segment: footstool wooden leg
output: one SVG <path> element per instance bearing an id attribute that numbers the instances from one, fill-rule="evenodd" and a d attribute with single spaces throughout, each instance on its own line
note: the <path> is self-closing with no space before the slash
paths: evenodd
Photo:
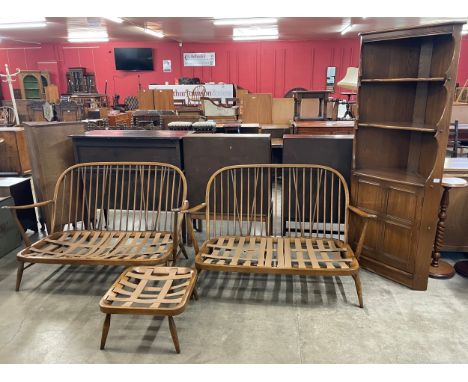
<path id="1" fill-rule="evenodd" d="M 186 251 L 185 247 L 182 242 L 179 242 L 180 249 L 182 253 L 186 260 L 187 258 L 188 260 L 188 255 Z"/>
<path id="2" fill-rule="evenodd" d="M 176 326 L 174 320 L 172 316 L 168 316 L 169 324 L 169 326 L 173 342 L 177 353 L 180 353 L 180 347 L 177 332 Z"/>
<path id="3" fill-rule="evenodd" d="M 352 275 L 353 279 L 354 279 L 357 292 L 359 301 L 359 305 L 362 309 L 363 307 L 363 301 L 362 292 L 362 288 L 359 275 L 358 273 Z"/>
<path id="4" fill-rule="evenodd" d="M 104 321 L 102 332 L 101 343 L 100 348 L 102 351 L 105 347 L 106 341 L 110 326 L 111 314 L 106 314 L 106 317 Z"/>

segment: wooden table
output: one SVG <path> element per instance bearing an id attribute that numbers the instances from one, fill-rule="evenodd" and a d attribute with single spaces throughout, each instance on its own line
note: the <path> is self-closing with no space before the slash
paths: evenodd
<path id="1" fill-rule="evenodd" d="M 468 188 L 454 189 L 450 191 L 450 204 L 447 211 L 447 218 L 445 222 L 445 236 L 444 243 L 442 247 L 442 252 L 468 252 L 468 236 L 467 232 L 468 218 Z M 444 177 L 455 177 L 464 179 L 468 181 L 468 158 L 446 158 L 444 166 Z"/>
<path id="2" fill-rule="evenodd" d="M 321 135 L 348 134 L 353 134 L 355 121 L 292 121 L 292 130 L 293 134 Z"/>
<path id="3" fill-rule="evenodd" d="M 429 272 L 429 277 L 441 279 L 445 279 L 453 277 L 455 271 L 452 265 L 440 259 L 440 252 L 443 244 L 445 233 L 445 223 L 447 216 L 447 209 L 449 205 L 449 193 L 451 189 L 464 188 L 468 186 L 468 183 L 465 179 L 452 177 L 444 177 L 441 182 L 443 190 L 438 217 L 439 219 L 437 225 L 436 234 L 433 247 L 432 256 L 432 260 Z"/>
<path id="4" fill-rule="evenodd" d="M 182 138 L 193 132 L 181 131 L 139 130 L 96 130 L 79 134 L 71 135 L 73 144 L 76 163 L 92 162 L 133 161 L 145 161 L 160 162 L 172 164 L 182 169 L 183 167 L 182 144 Z"/>
<path id="5" fill-rule="evenodd" d="M 294 120 L 296 121 L 305 120 L 303 121 L 323 120 L 327 120 L 327 106 L 328 98 L 331 92 L 327 90 L 316 90 L 314 91 L 293 91 L 294 105 Z M 310 99 L 315 98 L 319 100 L 319 115 L 316 117 L 301 117 L 301 104 L 303 99 Z"/>

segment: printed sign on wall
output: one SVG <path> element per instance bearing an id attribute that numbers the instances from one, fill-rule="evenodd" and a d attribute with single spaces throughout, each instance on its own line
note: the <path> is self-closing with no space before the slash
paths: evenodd
<path id="1" fill-rule="evenodd" d="M 163 60 L 163 72 L 171 72 L 171 60 Z"/>
<path id="2" fill-rule="evenodd" d="M 209 52 L 207 53 L 184 53 L 184 66 L 215 66 L 215 52 Z"/>

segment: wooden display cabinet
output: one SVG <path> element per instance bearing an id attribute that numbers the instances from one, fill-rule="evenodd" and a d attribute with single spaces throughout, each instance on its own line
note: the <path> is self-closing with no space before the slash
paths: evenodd
<path id="1" fill-rule="evenodd" d="M 352 203 L 358 207 L 377 215 L 377 219 L 369 222 L 368 232 L 360 261 L 365 268 L 417 290 L 426 290 L 440 198 L 440 185 L 433 181 L 442 176 L 457 69 L 462 23 L 449 23 L 436 25 L 361 34 L 361 55 L 358 100 L 359 116 L 355 129 L 352 187 Z M 355 240 L 358 231 L 351 231 L 351 237 Z M 351 226 L 358 227 L 357 222 Z"/>
<path id="2" fill-rule="evenodd" d="M 25 71 L 21 71 L 18 76 L 20 85 L 21 97 L 23 99 L 45 99 L 45 88 L 50 85 L 50 77 L 49 72 L 44 71 L 30 70 Z"/>

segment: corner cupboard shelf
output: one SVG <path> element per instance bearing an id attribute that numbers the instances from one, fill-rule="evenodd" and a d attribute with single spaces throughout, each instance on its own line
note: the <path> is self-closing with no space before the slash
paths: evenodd
<path id="1" fill-rule="evenodd" d="M 433 125 L 421 123 L 401 122 L 397 122 L 391 121 L 393 122 L 359 122 L 357 127 L 369 127 L 385 129 L 415 131 L 429 133 L 435 133 L 437 130 Z"/>
<path id="2" fill-rule="evenodd" d="M 376 215 L 369 224 L 360 262 L 363 267 L 417 290 L 426 290 L 430 256 L 434 238 L 440 195 L 440 186 L 433 183 L 434 178 L 442 177 L 444 156 L 448 138 L 449 122 L 454 91 L 460 45 L 462 23 L 455 22 L 435 25 L 362 34 L 358 97 L 358 119 L 355 130 L 353 168 L 351 183 L 351 203 Z M 359 228 L 351 228 L 350 240 L 357 244 Z M 351 227 L 361 227 L 353 216 Z"/>
<path id="3" fill-rule="evenodd" d="M 408 78 L 379 78 L 365 79 L 361 79 L 361 82 L 364 83 L 387 82 L 445 82 L 447 78 L 443 77 L 439 77 L 419 78 L 415 77 L 411 78 L 407 77 Z"/>

